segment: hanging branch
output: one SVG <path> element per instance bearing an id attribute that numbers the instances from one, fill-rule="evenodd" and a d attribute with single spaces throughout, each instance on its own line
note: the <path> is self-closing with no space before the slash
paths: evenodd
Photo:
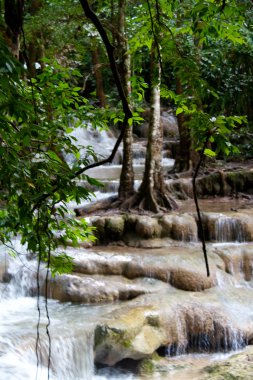
<path id="1" fill-rule="evenodd" d="M 114 47 L 111 43 L 108 37 L 105 29 L 97 16 L 90 7 L 88 1 L 84 0 L 80 0 L 82 7 L 87 18 L 89 18 L 99 33 L 102 39 L 107 52 L 111 70 L 117 89 L 122 105 L 123 111 L 125 116 L 121 125 L 121 131 L 118 137 L 110 155 L 105 159 L 95 162 L 77 170 L 71 177 L 72 180 L 76 178 L 89 169 L 97 167 L 112 162 L 114 158 L 125 133 L 126 127 L 127 129 L 129 119 L 132 118 L 132 112 L 129 105 L 126 95 L 123 88 L 117 68 L 116 62 L 114 56 Z M 59 189 L 59 185 L 55 184 L 55 186 L 50 193 L 46 193 L 39 197 L 32 210 L 33 213 L 39 206 L 42 202 L 55 193 Z"/>
<path id="2" fill-rule="evenodd" d="M 199 230 L 201 242 L 202 242 L 202 251 L 203 251 L 206 268 L 208 278 L 210 276 L 210 272 L 207 253 L 205 237 L 202 219 L 198 201 L 196 186 L 196 179 L 198 175 L 198 173 L 204 158 L 204 153 L 208 143 L 210 136 L 208 136 L 205 142 L 201 151 L 199 161 L 194 173 L 192 180 L 193 188 L 194 201 L 195 203 L 197 213 Z"/>
<path id="3" fill-rule="evenodd" d="M 90 7 L 88 1 L 84 0 L 80 0 L 82 7 L 87 18 L 89 18 L 99 33 L 102 39 L 107 52 L 112 74 L 114 78 L 125 116 L 121 126 L 121 131 L 119 136 L 109 157 L 105 159 L 95 163 L 86 166 L 80 169 L 73 174 L 73 179 L 77 177 L 85 171 L 91 168 L 103 165 L 106 163 L 110 163 L 113 159 L 123 138 L 126 129 L 128 124 L 128 120 L 132 117 L 132 113 L 125 93 L 123 88 L 117 68 L 116 62 L 114 56 L 114 46 L 110 42 L 108 37 L 106 31 L 97 16 Z"/>

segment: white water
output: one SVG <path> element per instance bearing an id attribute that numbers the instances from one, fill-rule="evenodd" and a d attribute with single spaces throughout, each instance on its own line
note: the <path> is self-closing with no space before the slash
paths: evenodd
<path id="1" fill-rule="evenodd" d="M 215 237 L 218 242 L 229 242 L 233 241 L 240 242 L 245 242 L 246 240 L 244 231 L 240 220 L 230 217 L 221 214 L 217 220 L 215 224 Z"/>
<path id="2" fill-rule="evenodd" d="M 38 320 L 37 299 L 28 295 L 36 288 L 36 263 L 28 260 L 23 256 L 19 256 L 23 259 L 11 260 L 9 271 L 14 277 L 10 284 L 0 283 L 0 379 L 7 380 L 35 380 L 37 371 L 37 361 L 35 353 L 35 345 L 37 334 L 37 324 Z M 95 373 L 93 362 L 93 333 L 95 324 L 102 319 L 107 312 L 117 308 L 117 304 L 103 305 L 99 306 L 75 305 L 68 303 L 62 303 L 49 299 L 48 304 L 50 316 L 50 324 L 49 328 L 52 344 L 50 380 L 107 380 L 112 379 L 137 380 L 139 377 L 112 369 L 103 369 Z M 37 380 L 46 380 L 48 376 L 47 371 L 48 349 L 48 340 L 45 329 L 48 322 L 46 317 L 45 306 L 45 299 L 41 296 L 39 304 L 41 311 L 40 329 L 41 349 Z M 98 154 L 105 155 L 112 145 L 112 139 L 102 135 L 101 146 L 106 149 L 102 152 L 98 144 Z M 180 379 L 174 372 L 170 374 L 154 374 L 153 379 Z M 80 145 L 90 144 L 89 132 L 82 138 L 80 130 L 76 136 Z M 108 170 L 120 170 L 120 165 L 110 165 L 102 168 L 103 178 L 108 178 Z M 222 242 L 230 239 L 222 236 L 220 230 L 223 226 L 217 226 L 217 235 L 221 236 L 217 240 Z M 139 157 L 139 165 L 136 166 L 136 170 L 143 170 L 143 158 Z M 171 166 L 174 161 L 164 158 L 162 164 Z M 105 195 L 98 191 L 95 195 L 97 199 Z M 191 374 L 187 374 L 187 377 L 180 377 L 181 380 L 191 379 Z M 225 234 L 233 234 L 234 227 Z M 99 178 L 98 169 L 94 178 Z M 200 356 L 194 355 L 192 361 Z M 135 181 L 137 187 L 139 182 Z M 2 255 L 0 251 L 0 261 Z M 174 358 L 170 360 L 178 360 Z"/>
<path id="3" fill-rule="evenodd" d="M 46 315 L 44 296 L 39 298 L 39 306 L 41 314 L 39 332 L 40 337 L 39 364 L 37 369 L 37 360 L 35 352 L 37 334 L 38 310 L 37 297 L 31 297 L 27 295 L 31 289 L 36 288 L 36 263 L 27 259 L 23 254 L 21 260 L 6 257 L 8 264 L 8 271 L 13 277 L 9 284 L 0 283 L 0 379 L 9 380 L 46 380 L 48 376 L 47 366 L 48 362 L 48 338 L 46 334 L 46 326 L 48 322 Z M 106 312 L 113 310 L 113 305 L 92 306 L 63 303 L 53 300 L 48 300 L 48 306 L 50 317 L 51 356 L 50 375 L 50 380 L 100 380 L 125 378 L 131 380 L 132 375 L 117 375 L 117 371 L 113 371 L 109 374 L 101 370 L 99 374 L 94 374 L 93 355 L 93 333 L 95 324 L 101 319 Z M 5 259 L 5 252 L 1 248 L 1 260 Z M 18 241 L 15 248 L 20 249 Z"/>

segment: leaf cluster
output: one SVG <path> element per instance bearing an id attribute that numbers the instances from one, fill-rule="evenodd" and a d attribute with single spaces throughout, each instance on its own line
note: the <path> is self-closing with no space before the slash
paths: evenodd
<path id="1" fill-rule="evenodd" d="M 45 71 L 29 82 L 22 80 L 20 76 L 20 68 L 2 42 L 0 46 L 4 59 L 0 60 L 0 80 L 3 85 L 0 98 L 1 115 L 0 120 L 0 151 L 1 155 L 0 170 L 0 184 L 1 206 L 0 221 L 1 231 L 0 236 L 1 242 L 5 244 L 11 241 L 12 235 L 20 235 L 22 244 L 26 245 L 28 251 L 38 256 L 40 260 L 47 262 L 55 273 L 64 269 L 69 270 L 71 261 L 63 255 L 52 259 L 51 253 L 60 244 L 66 244 L 70 242 L 75 245 L 82 240 L 93 239 L 92 230 L 85 221 L 76 220 L 69 213 L 66 203 L 73 199 L 78 203 L 82 200 L 90 200 L 91 194 L 85 187 L 79 186 L 75 179 L 75 172 L 76 168 L 89 163 L 91 158 L 95 157 L 94 152 L 88 146 L 85 158 L 80 158 L 78 146 L 68 133 L 69 127 L 74 128 L 77 116 L 84 119 L 87 114 L 91 117 L 91 110 L 86 100 L 79 96 L 80 88 L 72 86 L 70 78 L 80 75 L 76 70 L 67 70 L 55 62 L 46 61 Z M 75 164 L 71 167 L 65 158 L 69 153 L 75 156 Z M 88 181 L 97 183 L 87 176 Z"/>

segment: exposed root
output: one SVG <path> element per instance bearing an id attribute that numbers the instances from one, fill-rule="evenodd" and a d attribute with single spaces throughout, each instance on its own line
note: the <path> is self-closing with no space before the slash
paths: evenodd
<path id="1" fill-rule="evenodd" d="M 145 194 L 138 192 L 133 195 L 129 198 L 122 202 L 119 209 L 126 210 L 136 209 L 140 211 L 150 211 L 156 213 L 170 211 L 174 210 L 178 208 L 176 201 L 166 193 L 162 193 L 155 191 L 151 193 L 148 190 Z"/>

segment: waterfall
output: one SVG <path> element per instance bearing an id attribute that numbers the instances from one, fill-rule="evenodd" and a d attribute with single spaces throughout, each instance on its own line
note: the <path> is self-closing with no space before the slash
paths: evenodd
<path id="1" fill-rule="evenodd" d="M 10 279 L 10 283 L 0 283 L 0 370 L 1 378 L 8 380 L 32 380 L 36 379 L 37 363 L 35 351 L 37 333 L 38 313 L 37 297 L 31 297 L 37 291 L 37 263 L 22 252 L 16 259 L 8 257 L 8 253 L 1 252 L 1 260 L 6 255 L 8 275 Z M 87 309 L 60 303 L 53 300 L 48 300 L 48 306 L 50 318 L 51 356 L 50 379 L 55 380 L 65 379 L 70 380 L 78 379 L 91 380 L 94 371 L 93 364 L 93 338 L 94 324 L 90 322 L 90 317 L 87 318 Z M 46 332 L 46 326 L 48 322 L 45 307 L 45 298 L 40 296 L 39 303 L 41 316 L 39 333 L 40 335 L 38 379 L 47 380 L 48 344 L 48 338 Z M 41 269 L 41 286 L 43 285 L 45 270 Z M 15 250 L 21 251 L 20 243 L 16 241 Z"/>
<path id="2" fill-rule="evenodd" d="M 173 330 L 174 339 L 165 349 L 165 356 L 175 356 L 190 353 L 194 353 L 228 352 L 232 350 L 238 350 L 243 348 L 248 343 L 245 334 L 241 331 L 239 327 L 234 324 L 221 314 L 219 310 L 215 310 L 192 304 L 189 304 L 177 309 L 177 316 L 175 320 L 175 326 Z"/>
<path id="3" fill-rule="evenodd" d="M 226 242 L 230 241 L 243 242 L 246 240 L 245 237 L 243 226 L 240 220 L 235 218 L 230 217 L 223 215 L 222 215 L 216 220 L 215 225 L 215 232 L 216 240 L 220 242 Z"/>

